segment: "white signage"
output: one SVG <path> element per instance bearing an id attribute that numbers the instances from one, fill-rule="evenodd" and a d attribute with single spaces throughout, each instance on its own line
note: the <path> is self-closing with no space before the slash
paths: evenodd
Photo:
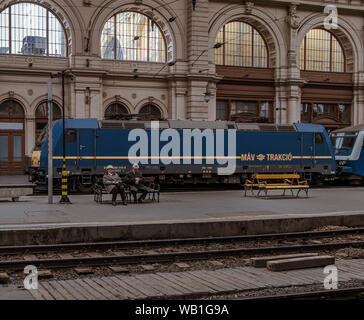
<path id="1" fill-rule="evenodd" d="M 23 130 L 23 123 L 19 123 L 5 122 L 0 122 L 0 130 Z"/>

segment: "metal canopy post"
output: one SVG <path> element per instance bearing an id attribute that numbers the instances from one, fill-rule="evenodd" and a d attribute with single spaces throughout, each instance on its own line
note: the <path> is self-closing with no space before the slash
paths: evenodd
<path id="1" fill-rule="evenodd" d="M 68 174 L 66 170 L 66 156 L 65 125 L 65 73 L 63 70 L 61 75 L 62 77 L 62 143 L 63 141 L 62 147 L 63 151 L 61 152 L 63 153 L 62 160 L 62 178 L 61 189 L 61 198 L 59 202 L 59 203 L 64 204 L 70 204 L 71 202 L 69 198 L 68 197 L 68 180 L 67 176 Z"/>
<path id="2" fill-rule="evenodd" d="M 48 202 L 49 204 L 53 204 L 53 129 L 52 122 L 53 118 L 53 114 L 52 93 L 52 80 L 48 80 Z"/>

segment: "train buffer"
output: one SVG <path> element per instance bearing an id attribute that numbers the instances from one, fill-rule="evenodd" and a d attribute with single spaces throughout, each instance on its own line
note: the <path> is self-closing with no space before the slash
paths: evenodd
<path id="1" fill-rule="evenodd" d="M 32 195 L 35 187 L 35 184 L 17 184 L 19 185 L 11 184 L 0 184 L 0 198 L 11 198 L 13 202 L 18 201 L 20 196 L 25 196 Z"/>
<path id="2" fill-rule="evenodd" d="M 298 198 L 301 191 L 303 191 L 306 193 L 306 197 L 308 197 L 309 184 L 308 184 L 307 180 L 301 178 L 300 174 L 254 174 L 250 180 L 247 179 L 244 184 L 244 195 L 247 196 L 247 192 L 250 191 L 252 195 L 255 195 L 253 191 L 257 189 L 256 196 L 259 197 L 263 194 L 267 200 L 268 196 L 268 190 L 283 190 L 282 196 L 286 196 L 286 190 L 289 190 L 291 192 L 291 196 Z M 296 191 L 296 194 L 293 192 Z"/>

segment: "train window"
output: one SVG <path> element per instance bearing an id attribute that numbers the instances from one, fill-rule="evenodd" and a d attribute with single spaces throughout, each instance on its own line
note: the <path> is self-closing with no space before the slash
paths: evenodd
<path id="1" fill-rule="evenodd" d="M 352 132 L 340 132 L 332 135 L 331 138 L 332 143 L 335 149 L 345 149 L 349 150 L 352 149 L 355 143 L 357 136 L 357 134 L 353 135 L 355 134 Z"/>
<path id="2" fill-rule="evenodd" d="M 315 133 L 315 144 L 322 144 L 323 142 L 323 137 L 321 133 Z"/>
<path id="3" fill-rule="evenodd" d="M 68 142 L 75 142 L 76 140 L 76 130 L 74 129 L 69 129 L 68 131 L 67 129 L 65 141 Z"/>

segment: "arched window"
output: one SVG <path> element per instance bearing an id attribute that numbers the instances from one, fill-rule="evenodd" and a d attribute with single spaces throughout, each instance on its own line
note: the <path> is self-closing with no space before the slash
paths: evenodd
<path id="1" fill-rule="evenodd" d="M 306 35 L 301 45 L 300 52 L 300 66 L 301 70 L 306 70 L 328 72 L 345 72 L 345 59 L 342 47 L 340 43 L 332 33 L 320 28 L 316 28 L 309 31 Z"/>
<path id="2" fill-rule="evenodd" d="M 156 105 L 149 103 L 147 104 L 146 104 L 140 109 L 138 118 L 142 120 L 161 120 L 162 118 L 162 114 L 160 110 Z"/>
<path id="3" fill-rule="evenodd" d="M 166 60 L 166 49 L 165 40 L 157 24 L 145 15 L 135 12 L 121 12 L 110 18 L 106 23 L 103 29 L 101 37 L 101 56 L 105 59 L 128 60 L 137 61 L 160 62 L 164 63 Z"/>
<path id="4" fill-rule="evenodd" d="M 108 120 L 113 120 L 111 119 L 118 120 L 122 119 L 128 114 L 129 114 L 127 107 L 120 103 L 113 103 L 107 107 L 105 111 L 105 119 Z"/>
<path id="5" fill-rule="evenodd" d="M 217 35 L 216 43 L 224 44 L 223 45 L 215 49 L 215 63 L 218 65 L 225 65 L 245 67 L 268 67 L 268 51 L 264 40 L 258 31 L 248 24 L 240 21 L 234 21 L 224 25 Z"/>
<path id="6" fill-rule="evenodd" d="M 48 56 L 54 56 L 63 57 L 67 55 L 67 49 L 65 33 L 62 25 L 53 13 L 44 7 L 36 4 L 24 2 L 11 5 L 0 13 L 0 53 Z"/>
<path id="7" fill-rule="evenodd" d="M 37 138 L 47 124 L 48 122 L 48 102 L 46 101 L 42 101 L 38 106 L 35 112 L 35 121 L 36 125 L 35 126 L 35 130 L 36 138 Z M 56 120 L 61 118 L 62 117 L 62 113 L 61 109 L 57 103 L 53 102 L 53 120 Z"/>
<path id="8" fill-rule="evenodd" d="M 9 99 L 10 100 L 6 100 L 0 104 L 0 118 L 5 119 L 11 120 L 12 119 L 23 119 L 24 117 L 24 111 L 21 105 L 16 101 L 15 100 Z"/>

